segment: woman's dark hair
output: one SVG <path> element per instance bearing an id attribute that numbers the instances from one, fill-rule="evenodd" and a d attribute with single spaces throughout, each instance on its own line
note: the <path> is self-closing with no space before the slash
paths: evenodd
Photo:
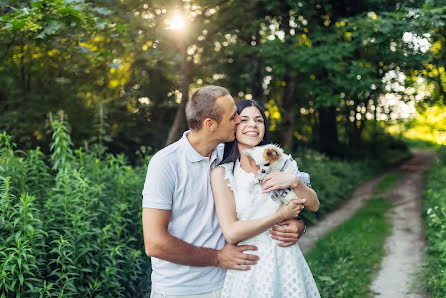
<path id="1" fill-rule="evenodd" d="M 265 128 L 265 132 L 264 136 L 262 140 L 258 145 L 259 146 L 269 144 L 270 142 L 267 119 L 264 110 L 258 102 L 254 100 L 241 100 L 236 103 L 237 113 L 240 114 L 245 108 L 253 106 L 257 108 L 260 112 L 262 116 L 264 122 Z M 234 162 L 240 158 L 240 153 L 238 149 L 238 144 L 236 138 L 233 142 L 225 142 L 223 159 L 220 164 L 222 164 Z M 234 172 L 234 167 L 233 170 Z"/>

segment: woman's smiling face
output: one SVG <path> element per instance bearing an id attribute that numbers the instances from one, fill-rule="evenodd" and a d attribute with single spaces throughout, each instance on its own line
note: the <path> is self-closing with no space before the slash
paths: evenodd
<path id="1" fill-rule="evenodd" d="M 264 136 L 265 132 L 265 126 L 263 117 L 258 108 L 254 106 L 249 106 L 242 110 L 239 115 L 240 117 L 240 123 L 237 127 L 236 136 L 237 141 L 240 149 L 245 149 L 253 147 L 259 144 L 262 140 Z"/>

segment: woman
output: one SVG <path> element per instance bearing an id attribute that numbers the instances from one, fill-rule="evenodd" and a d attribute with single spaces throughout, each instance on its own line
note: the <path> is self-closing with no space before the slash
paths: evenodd
<path id="1" fill-rule="evenodd" d="M 270 237 L 268 230 L 274 225 L 284 220 L 296 217 L 304 207 L 314 211 L 318 211 L 319 203 L 316 193 L 303 182 L 294 175 L 282 173 L 273 173 L 266 177 L 261 185 L 256 177 L 259 168 L 252 159 L 244 154 L 242 150 L 269 143 L 265 113 L 256 101 L 244 100 L 237 103 L 237 109 L 241 122 L 237 128 L 235 141 L 225 144 L 225 156 L 220 166 L 214 169 L 211 175 L 211 181 L 218 218 L 225 238 L 230 243 L 250 244 L 258 246 L 258 251 L 252 252 L 259 255 L 260 259 L 256 265 L 245 271 L 228 270 L 225 281 L 222 297 L 320 297 L 311 272 L 298 246 L 282 247 L 277 246 L 277 242 Z M 292 187 L 300 199 L 291 201 L 288 205 L 280 205 L 271 199 L 270 190 Z M 295 172 L 298 173 L 297 166 L 294 162 Z"/>

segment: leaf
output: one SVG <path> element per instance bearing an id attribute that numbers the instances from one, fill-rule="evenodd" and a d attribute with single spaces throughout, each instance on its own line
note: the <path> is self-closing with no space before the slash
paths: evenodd
<path id="1" fill-rule="evenodd" d="M 319 279 L 322 281 L 323 281 L 327 283 L 330 285 L 336 284 L 335 283 L 335 281 L 329 276 L 319 275 L 318 278 Z"/>
<path id="2" fill-rule="evenodd" d="M 21 273 L 19 273 L 19 274 L 18 278 L 19 276 L 20 285 L 23 285 L 24 279 L 23 274 Z"/>
<path id="3" fill-rule="evenodd" d="M 87 47 L 81 46 L 74 46 L 76 47 L 72 47 L 78 49 L 81 53 L 90 54 L 94 53 L 89 49 Z"/>
<path id="4" fill-rule="evenodd" d="M 92 10 L 100 14 L 104 15 L 108 15 L 112 14 L 112 11 L 108 9 L 99 7 L 95 7 L 97 8 L 93 8 Z"/>
<path id="5" fill-rule="evenodd" d="M 40 39 L 44 39 L 46 36 L 55 34 L 57 31 L 63 27 L 64 27 L 64 24 L 60 22 L 56 21 L 52 21 L 42 32 L 35 37 L 36 38 Z"/>

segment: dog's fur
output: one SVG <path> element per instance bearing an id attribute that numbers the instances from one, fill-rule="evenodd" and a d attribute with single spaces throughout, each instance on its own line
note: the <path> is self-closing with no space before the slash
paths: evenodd
<path id="1" fill-rule="evenodd" d="M 271 172 L 279 172 L 282 168 L 287 161 L 287 163 L 283 171 L 284 172 L 293 174 L 291 165 L 294 161 L 290 155 L 286 155 L 281 148 L 276 145 L 270 144 L 267 145 L 259 146 L 249 149 L 244 150 L 244 153 L 254 159 L 255 163 L 260 167 L 257 178 L 261 181 Z M 272 195 L 272 199 L 279 202 L 287 204 L 290 200 L 297 199 L 296 194 L 291 188 L 274 191 Z"/>

